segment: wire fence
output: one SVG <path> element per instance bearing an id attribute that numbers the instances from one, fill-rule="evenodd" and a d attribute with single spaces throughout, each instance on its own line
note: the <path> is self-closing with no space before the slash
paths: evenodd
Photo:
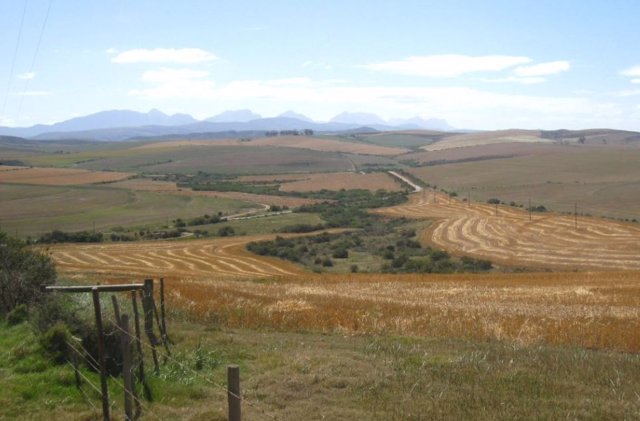
<path id="1" fill-rule="evenodd" d="M 224 385 L 216 382 L 185 364 L 174 357 L 165 352 L 162 357 L 180 366 L 183 370 L 187 371 L 223 392 L 238 399 L 254 409 L 266 418 L 274 420 L 278 420 L 277 416 L 269 413 L 258 403 L 252 401 L 232 392 Z M 138 341 L 145 347 L 151 348 L 151 346 L 135 336 L 124 330 L 119 326 L 115 325 L 116 328 L 122 333 L 132 338 L 133 340 Z"/>

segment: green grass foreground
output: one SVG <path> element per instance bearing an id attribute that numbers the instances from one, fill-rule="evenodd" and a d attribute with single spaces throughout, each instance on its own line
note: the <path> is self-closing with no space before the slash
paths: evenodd
<path id="1" fill-rule="evenodd" d="M 266 419 L 264 413 L 286 420 L 331 420 L 354 419 L 383 420 L 469 419 L 480 420 L 545 419 L 613 420 L 636 419 L 640 410 L 640 356 L 636 354 L 541 346 L 525 347 L 495 342 L 394 337 L 346 336 L 339 333 L 328 334 L 238 330 L 223 330 L 192 323 L 171 322 L 169 332 L 175 343 L 172 358 L 162 367 L 159 375 L 149 374 L 156 402 L 143 404 L 143 419 L 194 420 L 226 420 L 226 395 L 223 389 L 227 364 L 239 364 L 241 368 L 241 386 L 244 398 L 243 420 Z M 44 357 L 36 339 L 27 324 L 10 327 L 0 322 L 0 419 L 94 420 L 101 417 L 76 387 L 71 365 L 54 366 Z M 114 419 L 123 419 L 122 392 L 115 380 L 110 380 L 110 387 L 114 403 Z M 94 405 L 101 408 L 97 393 L 85 384 L 84 389 Z M 99 381 L 96 375 L 85 368 L 83 374 L 98 386 Z M 151 371 L 151 361 L 146 360 L 146 368 Z"/>

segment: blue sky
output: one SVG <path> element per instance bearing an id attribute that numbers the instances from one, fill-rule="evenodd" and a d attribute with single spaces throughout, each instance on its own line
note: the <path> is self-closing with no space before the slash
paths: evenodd
<path id="1" fill-rule="evenodd" d="M 375 113 L 386 119 L 414 117 L 446 119 L 454 127 L 479 129 L 522 128 L 578 128 L 601 127 L 640 130 L 640 32 L 637 28 L 640 2 L 634 0 L 588 1 L 374 1 L 137 1 L 5 0 L 0 4 L 0 55 L 0 125 L 21 126 L 54 122 L 107 109 L 127 109 L 146 111 L 154 107 L 168 113 L 185 112 L 202 119 L 226 110 L 247 108 L 269 117 L 292 109 L 318 120 L 326 120 L 343 111 Z"/>

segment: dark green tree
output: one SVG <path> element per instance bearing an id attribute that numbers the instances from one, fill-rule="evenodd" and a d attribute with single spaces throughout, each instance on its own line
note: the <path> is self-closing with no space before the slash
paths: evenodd
<path id="1" fill-rule="evenodd" d="M 24 241 L 8 236 L 5 232 L 0 232 L 0 315 L 5 315 L 19 305 L 23 304 L 30 306 L 41 301 L 43 296 L 41 286 L 55 283 L 56 276 L 55 267 L 51 258 L 42 252 L 31 249 Z"/>

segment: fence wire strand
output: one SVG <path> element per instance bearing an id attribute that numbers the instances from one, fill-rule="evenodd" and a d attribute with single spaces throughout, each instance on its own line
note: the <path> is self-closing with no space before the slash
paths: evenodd
<path id="1" fill-rule="evenodd" d="M 249 406 L 255 409 L 264 416 L 270 419 L 278 420 L 277 416 L 268 413 L 257 403 L 249 400 L 228 390 L 226 386 L 215 382 L 207 377 L 194 370 L 166 353 L 164 353 L 163 357 L 177 364 L 182 368 L 189 371 L 209 384 L 244 402 Z M 116 328 L 138 342 L 138 338 L 125 331 L 116 324 Z M 139 340 L 141 344 L 151 349 L 151 345 L 147 344 L 143 340 Z"/>

